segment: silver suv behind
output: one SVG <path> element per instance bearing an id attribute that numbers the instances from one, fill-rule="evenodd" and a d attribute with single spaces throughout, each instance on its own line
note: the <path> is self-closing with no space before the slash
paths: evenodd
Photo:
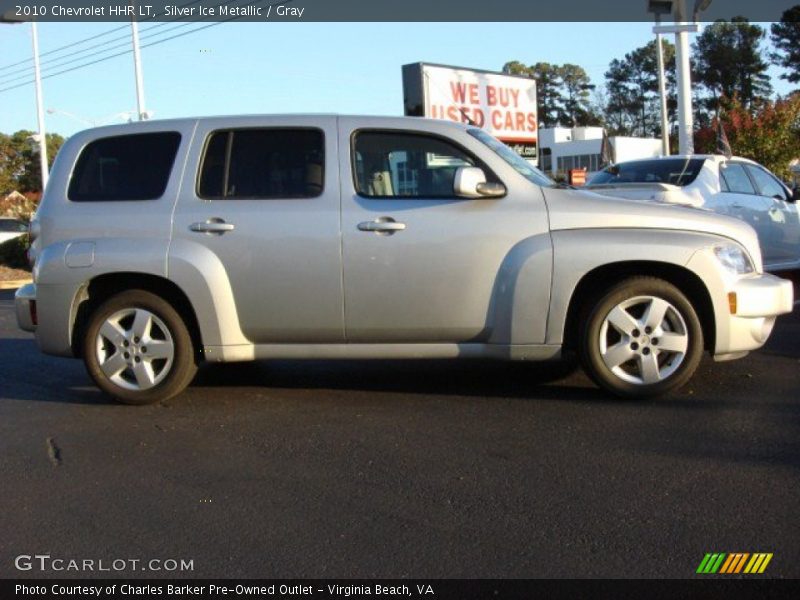
<path id="1" fill-rule="evenodd" d="M 564 349 L 578 352 L 585 369 L 599 385 L 621 396 L 655 395 L 671 390 L 689 380 L 705 349 L 721 360 L 739 357 L 764 344 L 778 315 L 792 311 L 792 284 L 762 272 L 761 255 L 754 229 L 740 221 L 684 207 L 651 205 L 561 188 L 481 129 L 442 121 L 408 118 L 313 116 L 248 116 L 149 122 L 89 130 L 71 137 L 59 153 L 45 197 L 32 225 L 35 284 L 20 289 L 15 300 L 20 327 L 34 332 L 44 353 L 81 357 L 99 388 L 125 402 L 143 404 L 173 396 L 188 386 L 200 361 L 235 361 L 275 358 L 494 358 L 512 360 L 558 359 Z"/>

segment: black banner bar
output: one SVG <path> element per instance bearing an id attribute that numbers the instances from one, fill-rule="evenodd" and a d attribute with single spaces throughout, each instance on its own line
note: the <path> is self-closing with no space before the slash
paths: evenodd
<path id="1" fill-rule="evenodd" d="M 652 3 L 647 0 L 568 0 L 564 2 L 533 0 L 273 0 L 0 0 L 0 18 L 5 21 L 76 22 L 107 21 L 111 22 L 140 21 L 185 21 L 208 22 L 234 21 L 273 22 L 637 22 L 654 22 L 654 16 L 649 9 L 666 10 L 685 1 L 686 21 L 694 20 L 708 22 L 742 15 L 752 21 L 773 22 L 780 20 L 782 13 L 800 2 L 793 0 L 715 0 L 704 10 L 695 14 L 696 0 L 664 0 Z M 677 16 L 673 13 L 661 15 L 664 22 L 670 22 Z"/>
<path id="2" fill-rule="evenodd" d="M 688 580 L 443 580 L 226 580 L 111 580 L 93 579 L 55 580 L 3 580 L 0 584 L 0 599 L 52 600 L 81 599 L 123 600 L 135 598 L 152 599 L 174 598 L 252 600 L 315 598 L 319 600 L 349 600 L 353 598 L 392 599 L 410 598 L 416 600 L 428 598 L 436 600 L 505 600 L 543 598 L 549 600 L 646 598 L 651 599 L 701 598 L 709 600 L 737 598 L 743 600 L 800 597 L 800 586 L 796 580 L 736 579 L 715 576 Z"/>

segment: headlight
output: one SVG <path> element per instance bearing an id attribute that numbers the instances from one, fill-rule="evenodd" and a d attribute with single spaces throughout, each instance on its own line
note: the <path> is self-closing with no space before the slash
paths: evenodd
<path id="1" fill-rule="evenodd" d="M 717 259 L 724 268 L 733 273 L 741 275 L 751 273 L 755 270 L 752 262 L 749 256 L 740 246 L 733 244 L 719 245 L 714 247 L 714 252 Z"/>

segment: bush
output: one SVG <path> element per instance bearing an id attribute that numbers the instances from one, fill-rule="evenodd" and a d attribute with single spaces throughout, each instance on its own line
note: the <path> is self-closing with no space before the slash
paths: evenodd
<path id="1" fill-rule="evenodd" d="M 4 197 L 0 196 L 0 216 L 10 217 L 29 221 L 37 208 L 40 200 L 40 194 L 36 193 L 21 194 L 16 192 L 13 192 Z"/>
<path id="2" fill-rule="evenodd" d="M 27 256 L 27 252 L 30 244 L 27 233 L 26 234 L 0 244 L 0 265 L 11 268 L 30 270 L 30 267 Z"/>

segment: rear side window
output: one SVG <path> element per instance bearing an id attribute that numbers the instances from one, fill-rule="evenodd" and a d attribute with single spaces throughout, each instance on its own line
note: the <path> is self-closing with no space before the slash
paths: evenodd
<path id="1" fill-rule="evenodd" d="M 321 130 L 315 129 L 240 129 L 215 132 L 209 137 L 201 165 L 198 187 L 198 196 L 205 199 L 246 199 L 313 198 L 322 194 L 324 183 L 324 136 Z"/>
<path id="2" fill-rule="evenodd" d="M 79 157 L 70 182 L 68 192 L 69 199 L 76 202 L 99 201 L 153 200 L 161 197 L 166 189 L 181 137 L 178 132 L 157 132 L 110 137 L 99 139 L 86 146 Z"/>
<path id="3" fill-rule="evenodd" d="M 705 160 L 701 158 L 670 158 L 665 159 L 633 161 L 610 166 L 598 173 L 590 180 L 589 184 L 655 183 L 664 183 L 679 186 L 686 186 L 695 180 L 701 169 Z"/>
<path id="4" fill-rule="evenodd" d="M 741 164 L 735 163 L 726 163 L 720 166 L 720 173 L 724 181 L 726 190 L 733 193 L 755 194 L 755 189 L 750 179 Z"/>

